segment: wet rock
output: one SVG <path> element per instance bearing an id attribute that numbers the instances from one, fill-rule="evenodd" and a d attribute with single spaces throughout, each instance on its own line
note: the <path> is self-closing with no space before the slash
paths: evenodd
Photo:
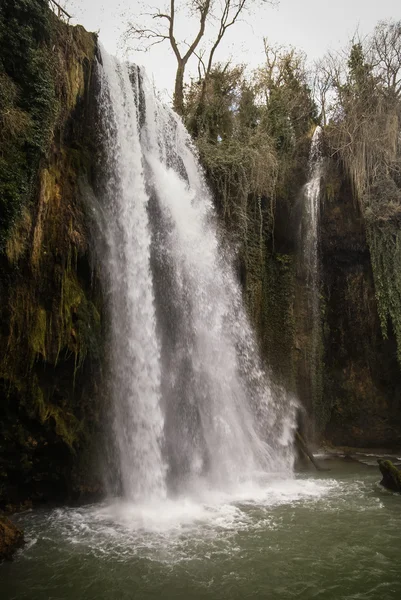
<path id="1" fill-rule="evenodd" d="M 0 515 L 0 561 L 5 559 L 10 560 L 17 549 L 23 545 L 24 539 L 23 531 L 19 528 L 8 518 Z"/>
<path id="2" fill-rule="evenodd" d="M 378 460 L 379 467 L 383 477 L 380 483 L 382 486 L 389 490 L 401 493 L 401 471 L 389 460 L 382 460 Z"/>

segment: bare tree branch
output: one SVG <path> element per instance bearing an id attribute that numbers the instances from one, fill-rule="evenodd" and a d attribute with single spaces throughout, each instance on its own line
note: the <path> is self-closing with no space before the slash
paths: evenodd
<path id="1" fill-rule="evenodd" d="M 198 24 L 197 31 L 192 41 L 177 41 L 175 29 L 177 8 L 175 0 L 170 0 L 169 10 L 163 12 L 158 8 L 151 8 L 151 12 L 144 13 L 140 15 L 146 19 L 162 24 L 160 28 L 132 23 L 128 25 L 125 35 L 125 40 L 132 38 L 138 41 L 137 50 L 148 50 L 155 45 L 168 41 L 177 61 L 174 95 L 174 107 L 177 112 L 182 115 L 184 111 L 184 77 L 187 64 L 192 56 L 198 58 L 198 73 L 204 87 L 212 69 L 215 53 L 223 38 L 228 28 L 234 25 L 243 11 L 253 2 L 267 0 L 221 0 L 219 17 L 211 11 L 214 7 L 213 0 L 188 0 L 186 5 L 191 7 L 193 15 L 196 15 Z M 208 18 L 214 18 L 218 24 L 217 34 L 210 47 L 207 62 L 204 58 L 207 51 L 198 52 L 198 47 L 205 34 Z M 181 52 L 180 47 L 184 43 L 187 48 L 186 52 Z"/>

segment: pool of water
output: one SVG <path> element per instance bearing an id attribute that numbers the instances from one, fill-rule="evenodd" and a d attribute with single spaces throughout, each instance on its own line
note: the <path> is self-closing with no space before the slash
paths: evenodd
<path id="1" fill-rule="evenodd" d="M 137 506 L 115 501 L 82 507 L 35 510 L 17 516 L 15 520 L 25 528 L 27 543 L 12 562 L 0 565 L 0 597 L 4 600 L 121 600 L 125 599 L 226 600 L 265 599 L 384 600 L 401 598 L 401 497 L 387 492 L 378 485 L 380 474 L 373 458 L 372 465 L 334 460 L 325 462 L 331 469 L 317 474 L 310 473 L 297 475 L 293 480 L 273 480 L 257 487 L 246 485 L 234 494 L 219 494 L 206 491 L 196 497 L 181 498 L 156 505 Z"/>

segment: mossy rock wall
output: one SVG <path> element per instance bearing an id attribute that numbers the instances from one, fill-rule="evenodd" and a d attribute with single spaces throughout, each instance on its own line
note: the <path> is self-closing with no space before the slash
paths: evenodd
<path id="1" fill-rule="evenodd" d="M 8 128 L 7 135 L 0 135 L 0 205 L 5 218 L 1 222 L 0 287 L 1 302 L 0 314 L 0 506 L 17 505 L 27 500 L 56 500 L 99 489 L 99 478 L 95 472 L 91 478 L 81 475 L 93 453 L 93 441 L 100 428 L 100 411 L 96 384 L 102 350 L 102 301 L 99 283 L 91 258 L 91 239 L 79 182 L 91 180 L 93 151 L 87 125 L 91 120 L 92 69 L 96 51 L 96 38 L 81 27 L 70 27 L 55 17 L 45 0 L 4 0 L 0 9 L 0 77 L 5 86 L 0 95 L 3 124 Z"/>
<path id="2" fill-rule="evenodd" d="M 329 417 L 324 435 L 325 439 L 332 444 L 359 447 L 401 448 L 401 375 L 397 359 L 397 347 L 394 334 L 390 329 L 388 337 L 384 339 L 380 324 L 366 225 L 347 179 L 340 170 L 329 178 L 323 205 L 321 229 L 322 281 L 325 301 L 324 346 L 324 382 L 323 401 L 328 411 Z"/>
<path id="3" fill-rule="evenodd" d="M 300 414 L 300 425 L 309 438 L 314 430 L 312 423 L 316 415 L 316 407 L 320 410 L 322 367 L 322 351 L 320 344 L 312 361 L 312 330 L 308 302 L 308 292 L 304 275 L 300 267 L 301 243 L 301 224 L 303 212 L 303 187 L 307 179 L 308 156 L 310 143 L 307 139 L 302 139 L 291 158 L 293 168 L 284 170 L 274 198 L 262 199 L 259 212 L 256 200 L 253 201 L 254 209 L 252 213 L 252 197 L 249 201 L 247 227 L 245 241 L 240 248 L 241 278 L 244 289 L 244 296 L 250 319 L 255 329 L 263 358 L 274 383 L 285 387 L 289 392 L 297 395 L 304 409 Z M 257 217 L 260 213 L 263 218 L 263 229 Z M 282 163 L 287 166 L 288 157 Z"/>
<path id="4" fill-rule="evenodd" d="M 322 183 L 319 243 L 320 280 L 317 323 L 314 323 L 302 251 L 303 186 L 307 180 L 306 150 L 301 148 L 299 157 L 294 159 L 301 167 L 274 200 L 249 198 L 247 228 L 238 252 L 239 273 L 249 316 L 257 334 L 263 357 L 274 381 L 297 395 L 300 402 L 299 425 L 310 442 L 343 446 L 389 448 L 401 448 L 401 375 L 397 357 L 397 346 L 394 333 L 389 322 L 387 339 L 383 334 L 383 325 L 377 302 L 377 284 L 372 273 L 372 257 L 369 242 L 369 228 L 358 207 L 348 177 L 334 160 L 327 158 Z M 235 228 L 235 223 L 229 221 L 225 227 Z M 262 215 L 262 221 L 254 216 Z"/>
<path id="5" fill-rule="evenodd" d="M 302 184 L 291 202 L 278 199 L 276 205 L 276 247 L 286 251 L 285 263 L 294 265 L 284 275 L 281 269 L 272 272 L 272 279 L 266 289 L 266 304 L 269 308 L 267 317 L 262 327 L 265 353 L 268 363 L 290 390 L 295 390 L 301 405 L 299 424 L 311 442 L 340 446 L 369 447 L 396 449 L 401 448 L 401 373 L 397 358 L 397 346 L 395 336 L 389 323 L 387 338 L 383 336 L 377 301 L 377 291 L 372 270 L 372 257 L 369 245 L 369 227 L 362 215 L 348 179 L 339 165 L 327 158 L 322 185 L 319 243 L 320 278 L 318 323 L 313 327 L 308 288 L 303 270 L 300 225 L 302 221 Z M 283 292 L 288 304 L 281 319 L 276 320 L 277 311 L 287 303 L 283 299 Z"/>

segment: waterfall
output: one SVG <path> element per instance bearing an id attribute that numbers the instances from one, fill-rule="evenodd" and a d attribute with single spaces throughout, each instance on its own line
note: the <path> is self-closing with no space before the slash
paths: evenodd
<path id="1" fill-rule="evenodd" d="M 307 269 L 307 276 L 310 287 L 312 291 L 311 298 L 313 306 L 313 313 L 316 318 L 318 307 L 318 244 L 320 205 L 320 192 L 323 164 L 323 160 L 321 150 L 321 136 L 322 130 L 320 126 L 317 126 L 313 134 L 309 158 L 309 179 L 304 189 L 306 225 L 305 232 L 303 236 L 304 254 L 304 258 Z"/>
<path id="2" fill-rule="evenodd" d="M 107 240 L 108 244 L 107 265 L 111 285 L 108 299 L 111 318 L 111 332 L 110 349 L 112 365 L 113 402 L 115 409 L 115 430 L 120 458 L 121 475 L 124 493 L 129 497 L 165 494 L 165 466 L 162 456 L 161 443 L 164 421 L 161 405 L 160 347 L 156 332 L 156 320 L 150 260 L 150 228 L 147 207 L 148 197 L 140 147 L 140 135 L 136 102 L 139 88 L 132 88 L 128 70 L 120 66 L 103 51 L 102 114 L 106 128 L 106 147 L 109 176 L 106 180 L 106 191 L 108 218 Z"/>
<path id="3" fill-rule="evenodd" d="M 110 386 L 114 413 L 113 431 L 115 436 L 123 495 L 130 500 L 163 499 L 168 494 L 185 492 L 198 486 L 226 489 L 264 474 L 289 475 L 292 469 L 292 442 L 296 404 L 282 389 L 274 388 L 262 367 L 257 348 L 243 305 L 241 291 L 232 267 L 232 256 L 219 242 L 212 200 L 189 136 L 179 118 L 156 99 L 142 71 L 134 66 L 122 64 L 102 50 L 102 58 L 99 67 L 100 92 L 99 107 L 103 134 L 104 158 L 102 203 L 106 225 L 105 241 L 100 259 L 104 267 L 104 285 L 109 315 Z"/>
<path id="4" fill-rule="evenodd" d="M 321 127 L 317 125 L 312 138 L 309 159 L 308 180 L 303 189 L 303 210 L 301 243 L 302 249 L 301 268 L 302 276 L 305 282 L 305 309 L 307 316 L 305 327 L 306 339 L 305 350 L 307 354 L 309 387 L 306 391 L 307 398 L 305 403 L 308 407 L 314 424 L 319 426 L 321 405 L 320 401 L 321 389 L 321 339 L 319 259 L 318 249 L 320 216 L 321 180 L 323 173 L 323 158 L 321 150 L 321 137 L 322 131 Z"/>

